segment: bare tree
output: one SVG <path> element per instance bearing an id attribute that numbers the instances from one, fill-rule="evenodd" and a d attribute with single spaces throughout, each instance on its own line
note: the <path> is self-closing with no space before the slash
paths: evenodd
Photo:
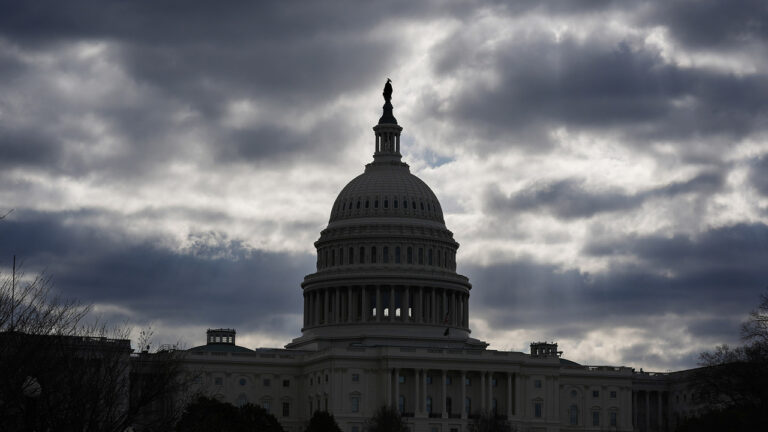
<path id="1" fill-rule="evenodd" d="M 141 428 L 149 430 L 162 421 L 146 412 L 160 400 L 171 400 L 180 383 L 179 379 L 180 363 L 176 351 L 168 350 L 143 358 L 139 355 L 133 355 L 129 339 L 130 329 L 125 326 L 111 328 L 99 323 L 88 323 L 86 318 L 91 310 L 91 306 L 60 297 L 53 291 L 50 278 L 45 275 L 26 276 L 22 270 L 4 278 L 0 284 L 0 409 L 3 413 L 2 430 L 122 431 L 141 420 Z"/>

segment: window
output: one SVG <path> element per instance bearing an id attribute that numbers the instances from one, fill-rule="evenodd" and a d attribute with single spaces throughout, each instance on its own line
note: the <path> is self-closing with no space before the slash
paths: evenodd
<path id="1" fill-rule="evenodd" d="M 403 202 L 403 207 L 407 209 L 408 208 L 408 204 L 407 199 L 404 199 Z"/>
<path id="2" fill-rule="evenodd" d="M 465 403 L 465 412 L 468 416 L 471 412 L 471 398 L 467 397 L 466 396 Z"/>
<path id="3" fill-rule="evenodd" d="M 290 406 L 289 402 L 283 402 L 282 405 L 282 416 L 284 417 L 288 417 L 290 414 Z"/>
<path id="4" fill-rule="evenodd" d="M 424 203 L 422 202 L 420 202 L 420 208 L 423 212 L 424 208 Z"/>
<path id="5" fill-rule="evenodd" d="M 575 390 L 571 390 L 571 392 L 570 393 L 572 398 L 576 398 L 578 394 L 579 393 Z"/>
<path id="6" fill-rule="evenodd" d="M 290 387 L 290 380 L 283 380 L 283 387 Z"/>
<path id="7" fill-rule="evenodd" d="M 355 382 L 359 382 L 359 378 L 360 378 L 358 373 L 353 373 L 352 376 L 352 381 Z"/>
<path id="8" fill-rule="evenodd" d="M 245 394 L 240 394 L 237 399 L 235 403 L 236 406 L 241 407 L 247 404 L 248 402 L 248 400 Z"/>
<path id="9" fill-rule="evenodd" d="M 216 377 L 214 380 L 215 385 L 223 385 L 223 378 L 220 377 Z"/>
<path id="10" fill-rule="evenodd" d="M 592 425 L 595 426 L 599 426 L 600 424 L 600 412 L 598 411 L 593 411 L 592 414 Z"/>
<path id="11" fill-rule="evenodd" d="M 383 206 L 385 209 L 388 208 L 388 200 L 386 199 L 384 200 L 384 204 Z"/>
<path id="12" fill-rule="evenodd" d="M 492 404 L 491 410 L 494 416 L 498 415 L 498 401 L 495 397 L 494 399 L 493 397 L 491 406 Z"/>
<path id="13" fill-rule="evenodd" d="M 268 378 L 264 378 L 263 381 L 263 386 L 267 387 L 271 386 L 271 380 Z"/>
<path id="14" fill-rule="evenodd" d="M 578 407 L 575 405 L 571 405 L 569 408 L 569 421 L 570 425 L 574 426 L 578 425 Z"/>
<path id="15" fill-rule="evenodd" d="M 313 378 L 310 377 L 309 382 L 310 387 L 313 383 Z"/>
<path id="16" fill-rule="evenodd" d="M 343 248 L 340 248 L 339 251 L 339 265 L 343 265 L 344 260 L 343 257 Z"/>
<path id="17" fill-rule="evenodd" d="M 356 206 L 357 209 L 360 209 L 361 205 L 360 199 L 359 201 L 358 199 Z"/>
<path id="18" fill-rule="evenodd" d="M 369 200 L 366 200 L 365 203 L 365 207 L 366 209 L 369 208 Z"/>
<path id="19" fill-rule="evenodd" d="M 446 385 L 451 385 L 452 383 L 452 378 L 450 376 L 446 376 Z"/>
<path id="20" fill-rule="evenodd" d="M 413 262 L 413 258 L 412 249 L 413 248 L 409 247 L 407 249 L 407 264 L 412 264 Z"/>
<path id="21" fill-rule="evenodd" d="M 419 265 L 423 265 L 424 263 L 423 248 L 419 248 L 418 251 L 418 263 Z"/>
<path id="22" fill-rule="evenodd" d="M 348 261 L 349 259 L 349 264 L 354 264 L 354 249 L 355 248 L 351 247 L 349 249 L 349 256 Z"/>
<path id="23" fill-rule="evenodd" d="M 425 407 L 428 414 L 431 414 L 432 412 L 432 398 L 429 396 L 427 396 L 425 405 L 427 406 Z"/>
<path id="24" fill-rule="evenodd" d="M 467 386 L 471 386 L 471 379 L 470 377 L 466 377 L 465 381 L 465 385 Z"/>
<path id="25" fill-rule="evenodd" d="M 492 387 L 496 387 L 498 386 L 498 382 L 496 378 L 492 378 L 491 383 Z"/>
<path id="26" fill-rule="evenodd" d="M 610 391 L 610 398 L 612 399 L 616 399 L 617 397 L 617 392 L 615 391 Z"/>
<path id="27" fill-rule="evenodd" d="M 374 208 L 378 208 L 379 206 L 379 202 L 377 198 L 374 202 Z"/>
<path id="28" fill-rule="evenodd" d="M 359 427 L 357 426 L 352 426 L 351 428 L 351 432 L 359 432 Z"/>
<path id="29" fill-rule="evenodd" d="M 395 249 L 395 262 L 396 264 L 400 264 L 401 263 L 401 259 L 400 248 L 398 245 Z"/>
<path id="30" fill-rule="evenodd" d="M 365 256 L 365 247 L 360 247 L 359 254 L 359 262 L 360 264 L 364 264 L 365 262 L 364 258 Z"/>
<path id="31" fill-rule="evenodd" d="M 400 384 L 404 384 L 405 382 L 405 376 L 399 375 L 398 378 L 398 383 Z"/>
<path id="32" fill-rule="evenodd" d="M 398 410 L 401 415 L 405 412 L 405 397 L 402 395 L 401 394 L 398 398 Z"/>
<path id="33" fill-rule="evenodd" d="M 592 393 L 593 398 L 598 398 L 599 396 L 599 390 L 593 390 Z"/>
<path id="34" fill-rule="evenodd" d="M 428 251 L 428 265 L 433 265 L 433 250 L 430 248 Z"/>
<path id="35" fill-rule="evenodd" d="M 240 386 L 245 386 L 247 384 L 247 380 L 245 378 L 241 378 L 239 381 Z"/>
<path id="36" fill-rule="evenodd" d="M 374 246 L 372 247 L 371 248 L 371 263 L 376 263 L 377 257 L 377 251 L 375 246 Z"/>
<path id="37" fill-rule="evenodd" d="M 617 425 L 617 413 L 615 412 L 610 412 L 610 426 L 612 427 L 616 427 Z"/>
<path id="38" fill-rule="evenodd" d="M 432 376 L 427 375 L 426 380 L 427 385 L 432 384 Z"/>
<path id="39" fill-rule="evenodd" d="M 416 208 L 416 204 L 415 201 L 412 201 L 412 207 L 415 211 Z"/>
<path id="40" fill-rule="evenodd" d="M 313 404 L 311 399 L 309 402 L 309 412 L 311 413 L 315 412 L 313 410 Z"/>
<path id="41" fill-rule="evenodd" d="M 329 376 L 327 373 L 325 376 L 325 382 L 328 383 L 329 381 Z"/>
<path id="42" fill-rule="evenodd" d="M 542 388 L 542 381 L 538 379 L 536 380 L 534 380 L 534 387 L 538 389 Z"/>
<path id="43" fill-rule="evenodd" d="M 446 397 L 446 401 L 445 402 L 446 406 L 446 410 L 449 415 L 452 413 L 452 401 L 451 397 Z"/>
<path id="44" fill-rule="evenodd" d="M 398 208 L 398 201 L 396 198 L 393 202 L 393 204 L 394 208 Z"/>
<path id="45" fill-rule="evenodd" d="M 382 252 L 383 250 L 383 254 L 382 259 L 383 263 L 388 263 L 389 261 L 389 254 L 388 247 L 386 246 L 384 246 Z"/>
<path id="46" fill-rule="evenodd" d="M 266 400 L 265 400 L 260 403 L 261 407 L 269 413 L 271 410 L 270 401 Z"/>
<path id="47" fill-rule="evenodd" d="M 534 405 L 534 417 L 539 418 L 543 417 L 542 416 L 542 403 L 540 402 L 535 402 Z"/>
<path id="48" fill-rule="evenodd" d="M 360 397 L 358 396 L 352 396 L 350 399 L 350 408 L 351 412 L 355 413 L 359 412 L 360 401 Z"/>

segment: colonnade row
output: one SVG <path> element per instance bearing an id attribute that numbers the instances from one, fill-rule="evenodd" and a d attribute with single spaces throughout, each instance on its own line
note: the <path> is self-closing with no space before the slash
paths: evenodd
<path id="1" fill-rule="evenodd" d="M 319 325 L 361 322 L 406 322 L 443 325 L 468 328 L 468 293 L 450 289 L 421 286 L 400 286 L 382 285 L 380 286 L 349 286 L 312 289 L 304 292 L 304 327 L 310 327 Z"/>
<path id="2" fill-rule="evenodd" d="M 458 418 L 464 419 L 487 411 L 508 418 L 518 415 L 522 412 L 522 398 L 523 378 L 517 374 L 505 372 L 431 370 L 390 368 L 387 373 L 385 384 L 385 404 L 399 410 L 404 417 Z"/>
<path id="3" fill-rule="evenodd" d="M 641 390 L 632 392 L 633 424 L 635 431 L 644 432 L 656 431 L 660 432 L 668 430 L 668 422 L 664 420 L 668 417 L 664 413 L 665 398 L 668 403 L 669 392 L 663 391 Z"/>

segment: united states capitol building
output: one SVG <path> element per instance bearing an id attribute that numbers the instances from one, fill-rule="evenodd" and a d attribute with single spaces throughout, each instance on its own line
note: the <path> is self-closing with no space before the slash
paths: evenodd
<path id="1" fill-rule="evenodd" d="M 302 334 L 280 349 L 264 348 L 253 350 L 236 345 L 234 329 L 208 330 L 206 344 L 186 351 L 185 366 L 200 372 L 194 389 L 234 404 L 256 403 L 270 410 L 288 431 L 301 431 L 314 411 L 325 410 L 333 414 L 344 432 L 363 432 L 366 422 L 381 405 L 396 407 L 414 432 L 465 432 L 472 418 L 485 411 L 505 418 L 520 431 L 667 431 L 692 409 L 684 382 L 673 374 L 641 373 L 624 366 L 586 366 L 564 359 L 554 343 L 532 343 L 530 353 L 490 350 L 487 343 L 471 337 L 469 310 L 472 286 L 468 278 L 456 272 L 456 254 L 459 244 L 445 224 L 440 202 L 428 185 L 411 173 L 401 157 L 401 132 L 390 101 L 392 91 L 389 82 L 385 85 L 383 115 L 373 129 L 373 161 L 342 189 L 331 208 L 329 222 L 317 241 L 317 272 L 306 276 L 301 286 L 304 301 Z"/>

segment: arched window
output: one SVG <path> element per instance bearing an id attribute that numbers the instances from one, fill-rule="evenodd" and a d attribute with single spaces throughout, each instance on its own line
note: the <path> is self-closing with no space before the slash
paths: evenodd
<path id="1" fill-rule="evenodd" d="M 348 209 L 351 210 L 353 205 L 352 201 L 350 201 L 349 204 Z"/>
<path id="2" fill-rule="evenodd" d="M 415 211 L 417 207 L 416 208 L 416 204 L 415 201 L 412 201 L 412 207 Z"/>
<path id="3" fill-rule="evenodd" d="M 407 264 L 412 264 L 413 262 L 413 258 L 412 247 L 409 246 L 407 249 Z"/>
<path id="4" fill-rule="evenodd" d="M 344 261 L 343 256 L 343 248 L 339 248 L 339 265 L 343 265 Z"/>
<path id="5" fill-rule="evenodd" d="M 420 202 L 420 208 L 423 212 L 424 210 L 424 203 L 422 202 Z M 351 207 L 351 202 L 350 204 L 350 209 Z"/>
<path id="6" fill-rule="evenodd" d="M 357 209 L 360 209 L 361 205 L 361 201 L 359 200 L 358 199 L 356 206 Z"/>
<path id="7" fill-rule="evenodd" d="M 235 404 L 237 405 L 235 406 L 241 407 L 247 404 L 248 402 L 247 396 L 246 395 L 241 393 L 236 400 Z"/>
<path id="8" fill-rule="evenodd" d="M 335 266 L 335 261 L 336 255 L 335 250 L 332 250 L 331 253 L 331 266 Z"/>
<path id="9" fill-rule="evenodd" d="M 382 259 L 383 263 L 388 263 L 389 261 L 389 255 L 388 247 L 386 246 L 384 246 L 382 251 L 383 253 Z"/>
<path id="10" fill-rule="evenodd" d="M 364 264 L 365 262 L 365 247 L 362 247 L 361 245 L 359 252 L 360 252 L 359 256 L 359 260 L 360 264 Z"/>
<path id="11" fill-rule="evenodd" d="M 377 209 L 379 205 L 379 202 L 377 198 L 374 202 L 374 208 L 376 208 Z"/>
<path id="12" fill-rule="evenodd" d="M 371 263 L 376 263 L 377 257 L 377 251 L 375 246 L 374 246 L 372 247 L 371 248 Z"/>
<path id="13" fill-rule="evenodd" d="M 396 210 L 398 207 L 398 201 L 396 198 L 393 202 L 393 206 Z"/>
<path id="14" fill-rule="evenodd" d="M 369 208 L 369 200 L 366 200 L 365 203 L 365 207 L 366 209 Z"/>
<path id="15" fill-rule="evenodd" d="M 424 259 L 423 248 L 418 248 L 418 263 L 419 265 L 423 265 L 424 263 Z"/>
<path id="16" fill-rule="evenodd" d="M 399 395 L 398 400 L 398 410 L 401 415 L 405 412 L 405 398 L 403 395 Z"/>
<path id="17" fill-rule="evenodd" d="M 349 247 L 349 254 L 348 261 L 349 259 L 349 264 L 354 264 L 354 249 L 353 247 Z"/>
<path id="18" fill-rule="evenodd" d="M 388 209 L 388 199 L 384 199 L 383 207 L 386 209 L 387 207 Z"/>
<path id="19" fill-rule="evenodd" d="M 395 262 L 396 264 L 400 264 L 401 262 L 401 251 L 399 246 L 396 246 L 395 251 Z"/>
<path id="20" fill-rule="evenodd" d="M 408 208 L 408 204 L 407 199 L 404 199 L 403 202 L 403 208 L 406 209 Z"/>
<path id="21" fill-rule="evenodd" d="M 428 251 L 428 265 L 432 266 L 433 264 L 433 249 L 430 248 Z"/>

